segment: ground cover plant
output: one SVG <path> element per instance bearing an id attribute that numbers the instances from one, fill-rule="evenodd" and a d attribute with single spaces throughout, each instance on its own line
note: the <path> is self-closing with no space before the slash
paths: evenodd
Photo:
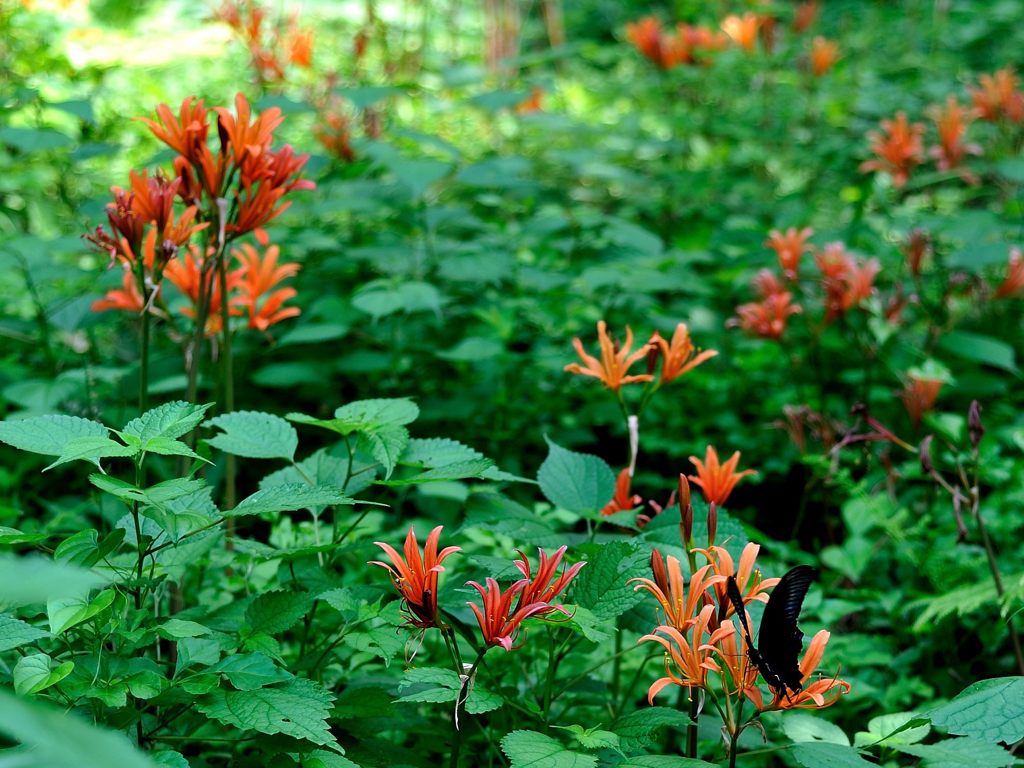
<path id="1" fill-rule="evenodd" d="M 1024 741 L 1022 320 L 1024 316 L 1023 2 L 603 2 L 256 2 L 21 0 L 0 5 L 0 457 L 0 764 L 15 766 L 139 766 L 659 768 L 694 766 L 1010 766 Z"/>

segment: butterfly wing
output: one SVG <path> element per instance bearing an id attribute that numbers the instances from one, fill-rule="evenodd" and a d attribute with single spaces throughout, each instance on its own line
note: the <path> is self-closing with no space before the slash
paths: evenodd
<path id="1" fill-rule="evenodd" d="M 758 651 L 765 664 L 786 688 L 798 692 L 801 688 L 801 677 L 798 658 L 802 647 L 803 634 L 798 627 L 799 614 L 808 589 L 816 574 L 816 568 L 802 564 L 788 571 L 774 588 L 762 616 L 758 638 Z"/>

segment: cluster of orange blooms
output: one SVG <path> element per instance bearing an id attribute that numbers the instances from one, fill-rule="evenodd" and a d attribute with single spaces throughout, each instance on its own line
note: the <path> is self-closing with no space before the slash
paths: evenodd
<path id="1" fill-rule="evenodd" d="M 307 69 L 312 67 L 314 33 L 312 29 L 300 27 L 295 15 L 267 30 L 268 11 L 254 0 L 223 0 L 221 6 L 215 9 L 213 18 L 227 24 L 245 44 L 249 52 L 252 66 L 261 82 L 276 83 L 285 80 L 285 69 L 288 64 Z"/>
<path id="2" fill-rule="evenodd" d="M 749 54 L 756 50 L 759 38 L 767 51 L 774 47 L 779 19 L 769 13 L 747 12 L 741 15 L 731 14 L 722 19 L 719 31 L 703 25 L 692 25 L 681 22 L 667 31 L 656 17 L 647 17 L 626 25 L 626 38 L 641 54 L 661 68 L 667 70 L 682 65 L 709 65 L 713 54 L 734 45 Z M 837 43 L 817 35 L 813 40 L 808 55 L 811 72 L 819 77 L 827 73 L 839 58 L 839 49 Z M 809 0 L 799 4 L 793 13 L 792 28 L 797 34 L 802 33 L 813 24 L 819 13 L 819 3 L 815 0 Z"/>
<path id="3" fill-rule="evenodd" d="M 273 150 L 273 131 L 284 119 L 276 107 L 254 116 L 246 99 L 240 93 L 236 98 L 236 115 L 223 108 L 206 109 L 201 99 L 185 98 L 176 116 L 165 104 L 157 108 L 158 120 L 142 119 L 156 137 L 178 153 L 173 164 L 175 176 L 131 172 L 129 189 L 113 188 L 114 201 L 106 206 L 109 231 L 100 225 L 86 238 L 124 268 L 123 288 L 111 291 L 92 306 L 97 311 L 116 309 L 168 317 L 160 288 L 165 277 L 192 303 L 181 312 L 194 319 L 201 303 L 209 309 L 204 330 L 209 336 L 222 331 L 221 309 L 226 290 L 230 316 L 247 315 L 249 328 L 264 330 L 283 319 L 297 315 L 300 310 L 281 306 L 296 294 L 293 288 L 277 288 L 279 282 L 298 273 L 298 264 L 278 264 L 279 248 L 270 244 L 263 227 L 291 204 L 284 196 L 295 190 L 314 188 L 314 183 L 299 177 L 308 156 L 295 154 L 289 145 Z M 224 284 L 217 280 L 217 261 L 230 243 L 251 232 L 264 250 L 247 243 L 231 249 L 232 267 L 226 270 Z M 212 111 L 221 145 L 213 152 L 208 142 Z M 194 235 L 202 233 L 203 246 L 191 242 Z"/>
<path id="4" fill-rule="evenodd" d="M 989 75 L 981 75 L 977 87 L 968 88 L 972 106 L 963 106 L 954 94 L 948 95 L 944 106 L 934 105 L 927 110 L 927 114 L 933 121 L 937 134 L 937 143 L 925 151 L 924 142 L 925 124 L 909 121 L 905 112 L 898 112 L 894 119 L 881 121 L 881 132 L 869 132 L 870 149 L 875 156 L 860 165 L 862 171 L 874 171 L 890 174 L 896 189 L 905 186 L 914 170 L 930 157 L 935 160 L 937 169 L 944 171 L 956 170 L 967 183 L 977 183 L 977 178 L 962 165 L 967 157 L 982 154 L 982 149 L 978 144 L 966 142 L 965 138 L 969 125 L 976 120 L 1012 124 L 1024 123 L 1024 93 L 1020 89 L 1019 79 L 1010 66 Z"/>

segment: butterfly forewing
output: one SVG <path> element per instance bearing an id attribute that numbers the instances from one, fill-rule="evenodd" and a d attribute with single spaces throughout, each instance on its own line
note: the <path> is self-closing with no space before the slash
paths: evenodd
<path id="1" fill-rule="evenodd" d="M 803 635 L 797 624 L 802 604 L 816 571 L 812 566 L 802 565 L 794 568 L 785 574 L 774 588 L 761 618 L 757 649 L 762 660 L 787 688 L 796 692 L 802 687 L 798 659 L 802 646 Z"/>

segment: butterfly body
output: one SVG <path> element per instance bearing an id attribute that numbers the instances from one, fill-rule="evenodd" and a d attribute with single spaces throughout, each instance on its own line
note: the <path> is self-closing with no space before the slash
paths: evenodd
<path id="1" fill-rule="evenodd" d="M 802 647 L 803 634 L 797 624 L 802 603 L 816 572 L 812 566 L 800 565 L 788 571 L 774 588 L 762 616 L 757 645 L 753 642 L 740 590 L 734 578 L 730 576 L 727 582 L 727 593 L 743 628 L 750 660 L 757 668 L 766 682 L 776 695 L 788 697 L 790 692 L 797 693 L 802 689 L 802 674 L 799 667 L 798 657 Z"/>

